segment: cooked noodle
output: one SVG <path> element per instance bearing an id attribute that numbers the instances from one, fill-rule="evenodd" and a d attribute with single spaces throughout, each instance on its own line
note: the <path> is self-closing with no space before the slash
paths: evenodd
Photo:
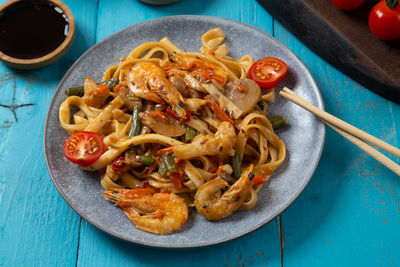
<path id="1" fill-rule="evenodd" d="M 121 93 L 122 88 L 117 92 L 109 92 L 109 98 L 98 106 L 85 99 L 87 95 L 85 84 L 85 97 L 70 96 L 60 105 L 59 116 L 61 126 L 70 134 L 79 131 L 91 131 L 102 135 L 106 150 L 94 163 L 83 168 L 89 171 L 99 171 L 101 184 L 105 189 L 141 187 L 145 184 L 159 191 L 173 192 L 182 197 L 189 206 L 194 207 L 194 197 L 198 189 L 208 181 L 221 177 L 231 185 L 236 181 L 233 171 L 232 158 L 238 153 L 243 167 L 253 165 L 252 176 L 262 176 L 266 182 L 285 159 L 285 143 L 276 135 L 268 117 L 267 101 L 273 100 L 273 90 L 259 98 L 260 105 L 253 105 L 248 111 L 223 92 L 228 84 L 245 79 L 254 60 L 248 55 L 238 59 L 227 56 L 229 51 L 223 42 L 226 36 L 221 29 L 215 28 L 203 34 L 201 40 L 202 44 L 201 53 L 187 52 L 180 49 L 165 37 L 158 42 L 147 42 L 137 47 L 117 65 L 109 67 L 103 74 L 102 81 L 118 79 L 121 87 L 134 96 L 127 100 Z M 178 173 L 173 180 L 171 174 L 159 171 L 163 163 L 160 151 L 173 152 Z M 247 211 L 257 204 L 257 193 L 263 184 L 250 184 L 250 188 L 238 209 Z M 142 107 L 141 118 L 144 125 L 139 135 L 133 136 L 129 135 L 133 123 L 132 108 L 128 105 L 136 103 Z M 182 118 L 190 109 L 191 113 L 190 120 L 178 120 L 164 115 L 167 107 Z M 123 156 L 127 166 L 122 174 L 113 167 L 113 162 Z M 137 155 L 152 157 L 155 162 L 149 166 L 143 166 Z M 219 106 L 234 124 L 223 122 L 224 114 L 217 114 L 212 105 Z M 164 92 L 171 84 L 182 94 L 182 98 Z M 197 134 L 193 139 L 185 142 L 185 136 L 188 126 Z M 158 128 L 163 123 L 171 123 L 170 129 L 164 134 Z M 173 76 L 186 86 L 179 88 L 166 81 L 174 81 Z M 166 83 L 156 89 L 151 88 L 151 83 Z M 150 69 L 157 69 L 161 74 L 153 74 Z M 133 157 L 132 163 L 127 161 L 130 152 Z M 79 110 L 72 115 L 72 106 Z M 140 89 L 141 79 L 147 79 Z M 153 63 L 148 66 L 143 63 Z"/>

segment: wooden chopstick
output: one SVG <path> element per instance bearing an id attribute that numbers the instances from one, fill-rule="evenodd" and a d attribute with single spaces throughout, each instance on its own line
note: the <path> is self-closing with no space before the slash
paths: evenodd
<path id="1" fill-rule="evenodd" d="M 388 168 L 400 176 L 400 166 L 380 152 L 360 139 L 327 122 L 322 119 L 321 120 L 329 126 L 348 140 L 364 151 L 371 156 Z"/>
<path id="2" fill-rule="evenodd" d="M 322 110 L 316 107 L 289 89 L 285 87 L 279 94 L 289 100 L 309 111 L 315 115 L 326 124 L 374 158 L 400 176 L 400 166 L 377 150 L 366 143 L 364 141 L 368 142 L 400 158 L 400 150 L 397 148 L 345 122 Z"/>
<path id="3" fill-rule="evenodd" d="M 289 89 L 285 87 L 280 93 L 281 95 L 302 107 L 315 114 L 319 117 L 337 127 L 340 128 L 364 141 L 365 141 L 378 147 L 397 157 L 400 157 L 400 149 L 397 148 L 359 129 L 348 123 L 343 121 L 324 111 L 314 106 L 310 103 Z"/>

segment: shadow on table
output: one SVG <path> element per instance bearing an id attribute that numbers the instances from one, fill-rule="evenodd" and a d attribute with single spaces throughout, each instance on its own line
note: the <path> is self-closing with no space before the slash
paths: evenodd
<path id="1" fill-rule="evenodd" d="M 280 256 L 279 233 L 277 219 L 255 231 L 237 239 L 220 244 L 201 248 L 183 249 L 163 249 L 146 247 L 129 243 L 125 241 L 117 239 L 107 234 L 88 224 L 87 226 L 94 236 L 96 234 L 96 246 L 101 251 L 108 251 L 106 255 L 99 256 L 107 259 L 105 261 L 118 262 L 118 266 L 135 262 L 140 266 L 172 266 L 246 266 L 250 264 L 252 266 L 280 266 Z M 84 264 L 89 261 L 90 253 L 80 253 L 78 261 L 80 265 Z"/>

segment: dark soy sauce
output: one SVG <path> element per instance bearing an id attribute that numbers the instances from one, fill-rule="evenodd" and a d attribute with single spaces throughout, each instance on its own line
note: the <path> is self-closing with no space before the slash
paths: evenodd
<path id="1" fill-rule="evenodd" d="M 60 8 L 47 1 L 23 1 L 12 4 L 0 13 L 0 50 L 5 54 L 12 57 L 22 59 L 31 59 L 45 56 L 57 48 L 65 39 L 68 33 L 68 28 L 69 24 L 66 16 Z"/>

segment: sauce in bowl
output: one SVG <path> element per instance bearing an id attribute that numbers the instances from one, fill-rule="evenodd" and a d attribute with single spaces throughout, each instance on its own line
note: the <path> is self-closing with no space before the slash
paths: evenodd
<path id="1" fill-rule="evenodd" d="M 67 6 L 59 0 L 11 0 L 0 7 L 0 59 L 6 64 L 12 67 L 24 69 L 32 69 L 50 64 L 62 56 L 70 47 L 74 38 L 75 32 L 75 24 L 71 13 Z"/>
<path id="2" fill-rule="evenodd" d="M 65 39 L 68 33 L 68 28 L 69 24 L 66 16 L 61 9 L 50 2 L 46 1 L 21 1 L 13 4 L 0 13 L 0 50 L 4 53 L 15 58 L 28 59 L 37 58 L 45 55 L 56 49 Z"/>

